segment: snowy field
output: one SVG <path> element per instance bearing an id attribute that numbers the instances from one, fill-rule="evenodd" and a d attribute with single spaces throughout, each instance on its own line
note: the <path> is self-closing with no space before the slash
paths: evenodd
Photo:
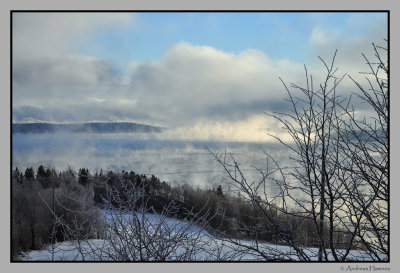
<path id="1" fill-rule="evenodd" d="M 157 215 L 151 214 L 145 214 L 142 219 L 150 226 L 149 230 L 161 226 L 165 229 L 172 230 L 172 233 L 185 233 L 185 238 L 195 238 L 196 246 L 189 256 L 185 256 L 185 260 L 194 261 L 262 261 L 268 259 L 289 260 L 302 260 L 291 247 L 267 243 L 260 243 L 250 240 L 234 240 L 215 237 L 200 227 L 192 225 L 186 222 Z M 116 260 L 112 241 L 103 239 L 92 239 L 83 241 L 69 241 L 45 246 L 44 250 L 38 250 L 22 253 L 19 258 L 23 261 L 112 261 Z M 366 252 L 357 250 L 352 250 L 346 260 L 368 261 L 372 259 Z M 173 250 L 167 261 L 179 260 L 186 247 L 178 243 L 177 248 Z M 318 249 L 312 248 L 304 248 L 304 253 L 313 260 L 317 260 Z M 114 217 L 105 211 L 107 221 L 109 221 Z M 126 216 L 123 221 L 131 222 L 131 216 Z M 328 253 L 329 260 L 333 260 L 332 254 Z M 338 257 L 343 253 L 337 250 Z M 150 257 L 148 260 L 155 260 Z"/>

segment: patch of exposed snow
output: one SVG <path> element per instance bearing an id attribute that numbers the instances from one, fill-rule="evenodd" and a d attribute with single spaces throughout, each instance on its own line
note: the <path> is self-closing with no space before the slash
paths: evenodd
<path id="1" fill-rule="evenodd" d="M 268 243 L 258 243 L 252 240 L 226 240 L 215 237 L 202 228 L 183 221 L 171 218 L 161 217 L 158 215 L 147 213 L 141 216 L 137 219 L 143 219 L 148 223 L 156 225 L 161 221 L 170 228 L 175 230 L 171 232 L 179 232 L 183 230 L 190 236 L 200 236 L 198 241 L 202 246 L 193 255 L 191 261 L 231 260 L 246 261 L 256 261 L 265 260 L 265 256 L 260 255 L 260 252 L 271 257 L 292 260 L 300 260 L 295 251 L 292 247 Z M 59 243 L 46 245 L 43 250 L 35 250 L 27 252 L 21 254 L 20 259 L 26 261 L 108 261 L 113 259 L 108 254 L 112 249 L 108 240 L 100 239 L 91 239 L 80 242 L 78 241 L 68 241 Z M 351 250 L 347 260 L 367 261 L 371 261 L 371 257 L 365 251 L 357 250 Z M 303 248 L 304 253 L 313 260 L 317 260 L 318 248 Z M 115 215 L 109 211 L 103 211 L 107 222 L 111 221 Z M 128 222 L 132 219 L 132 215 L 124 214 L 124 221 Z M 329 259 L 333 259 L 331 252 L 327 249 Z M 336 250 L 339 256 L 343 254 L 344 250 Z M 182 246 L 175 252 L 183 251 Z M 255 251 L 256 248 L 262 251 Z"/>

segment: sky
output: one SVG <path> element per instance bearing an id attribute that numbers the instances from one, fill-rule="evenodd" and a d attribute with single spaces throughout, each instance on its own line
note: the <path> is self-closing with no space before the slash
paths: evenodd
<path id="1" fill-rule="evenodd" d="M 323 78 L 325 69 L 318 56 L 329 62 L 337 48 L 336 63 L 339 75 L 346 73 L 358 78 L 360 72 L 365 70 L 365 62 L 360 54 L 372 55 L 371 43 L 382 44 L 387 37 L 387 13 L 345 12 L 338 13 L 294 12 L 212 12 L 66 13 L 14 12 L 12 16 L 12 104 L 13 122 L 43 122 L 64 123 L 87 122 L 134 122 L 171 128 L 170 138 L 211 139 L 242 141 L 267 141 L 266 130 L 278 130 L 279 124 L 265 114 L 275 111 L 284 112 L 289 105 L 284 101 L 287 94 L 279 78 L 289 83 L 305 84 L 304 64 L 317 80 Z M 356 90 L 348 78 L 343 84 L 342 93 L 349 94 Z"/>

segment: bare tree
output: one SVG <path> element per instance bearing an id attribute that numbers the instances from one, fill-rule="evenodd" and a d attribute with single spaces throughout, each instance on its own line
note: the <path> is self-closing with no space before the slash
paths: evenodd
<path id="1" fill-rule="evenodd" d="M 204 235 L 203 231 L 207 224 L 206 216 L 201 217 L 197 217 L 198 214 L 187 212 L 187 217 L 177 222 L 176 215 L 180 207 L 172 201 L 158 214 L 150 207 L 147 204 L 148 199 L 143 188 L 131 187 L 125 186 L 121 192 L 111 188 L 107 190 L 108 194 L 105 200 L 106 216 L 106 224 L 108 231 L 108 257 L 113 260 L 134 261 L 186 261 L 195 260 L 198 255 L 208 243 L 209 238 Z"/>
<path id="2" fill-rule="evenodd" d="M 239 165 L 233 157 L 227 160 L 226 154 L 213 154 L 216 160 L 222 165 L 232 181 L 244 194 L 261 216 L 259 221 L 260 227 L 246 227 L 259 237 L 267 227 L 261 223 L 266 222 L 283 243 L 293 249 L 293 253 L 282 257 L 284 259 L 293 258 L 303 260 L 333 260 L 340 261 L 361 259 L 350 250 L 362 247 L 375 260 L 388 259 L 387 250 L 388 225 L 387 220 L 388 182 L 388 134 L 387 130 L 388 112 L 387 75 L 388 69 L 378 53 L 378 48 L 374 46 L 378 62 L 375 67 L 366 59 L 377 88 L 368 78 L 369 90 L 364 89 L 357 81 L 353 80 L 361 91 L 360 98 L 367 102 L 376 113 L 369 119 L 357 119 L 350 98 L 342 98 L 337 92 L 339 85 L 346 75 L 336 76 L 338 69 L 334 67 L 336 51 L 330 64 L 319 58 L 326 69 L 326 78 L 316 87 L 313 78 L 305 67 L 306 85 L 291 84 L 290 88 L 281 80 L 287 92 L 290 105 L 290 112 L 268 114 L 280 122 L 292 141 L 288 142 L 276 135 L 272 135 L 291 155 L 292 167 L 287 169 L 280 166 L 271 155 L 266 155 L 274 164 L 273 168 L 267 165 L 267 171 L 259 169 L 261 179 L 257 182 L 248 182 Z M 274 259 L 266 251 L 251 247 L 252 250 L 256 249 L 266 259 Z M 306 246 L 318 246 L 317 252 L 303 247 Z M 274 212 L 281 216 L 274 216 Z"/>
<path id="3" fill-rule="evenodd" d="M 57 227 L 62 230 L 67 242 L 63 244 L 50 244 L 47 249 L 54 259 L 90 260 L 107 261 L 185 261 L 208 260 L 228 260 L 235 259 L 236 253 L 223 250 L 224 244 L 206 231 L 209 227 L 209 222 L 212 217 L 206 207 L 198 211 L 186 210 L 180 203 L 173 200 L 163 207 L 162 211 L 157 211 L 150 205 L 152 196 L 146 190 L 144 184 L 138 185 L 124 181 L 120 184 L 123 177 L 114 175 L 114 185 L 109 185 L 109 179 L 96 185 L 104 188 L 102 199 L 102 215 L 93 217 L 94 212 L 89 210 L 75 211 L 67 208 L 65 202 L 81 202 L 78 198 L 65 191 L 58 191 L 57 196 L 62 196 L 65 200 L 56 199 L 58 207 L 64 209 L 64 214 L 59 212 L 55 216 Z M 75 213 L 75 221 L 65 221 L 65 213 Z M 68 249 L 78 253 L 74 256 L 68 256 Z M 54 209 L 48 204 L 48 209 L 53 213 Z M 82 217 L 88 219 L 82 221 Z"/>
<path id="4" fill-rule="evenodd" d="M 364 59 L 370 71 L 364 73 L 367 88 L 363 86 L 360 82 L 350 77 L 358 88 L 359 92 L 355 94 L 363 103 L 365 114 L 360 116 L 355 109 L 345 109 L 347 116 L 345 128 L 340 133 L 342 159 L 341 167 L 351 179 L 348 190 L 349 196 L 348 210 L 353 212 L 354 216 L 361 218 L 359 224 L 364 227 L 358 231 L 357 238 L 361 246 L 368 251 L 374 260 L 382 260 L 382 253 L 385 260 L 389 258 L 389 246 L 388 242 L 389 236 L 388 227 L 389 211 L 389 139 L 389 88 L 388 84 L 389 68 L 387 58 L 387 48 L 373 45 L 373 49 L 375 54 L 373 62 L 363 54 Z"/>
<path id="5" fill-rule="evenodd" d="M 51 260 L 70 259 L 64 249 L 59 247 L 61 241 L 69 241 L 72 245 L 76 244 L 79 245 L 86 240 L 101 237 L 103 233 L 104 224 L 102 223 L 100 210 L 94 205 L 93 198 L 93 189 L 84 187 L 78 184 L 75 177 L 66 172 L 62 178 L 64 182 L 60 184 L 58 188 L 53 187 L 45 192 L 39 192 L 38 194 L 44 204 L 52 215 L 53 221 L 49 234 L 50 244 L 45 245 L 45 249 L 51 254 Z M 84 255 L 79 256 L 84 259 Z M 51 184 L 55 184 L 54 180 Z"/>

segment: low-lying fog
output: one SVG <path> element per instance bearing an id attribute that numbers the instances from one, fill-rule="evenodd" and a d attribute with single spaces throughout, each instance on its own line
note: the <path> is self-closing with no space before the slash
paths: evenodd
<path id="1" fill-rule="evenodd" d="M 186 183 L 201 187 L 213 187 L 219 184 L 226 186 L 227 175 L 223 170 L 222 166 L 217 163 L 207 148 L 216 153 L 222 153 L 226 151 L 228 155 L 232 154 L 237 161 L 241 163 L 241 166 L 249 180 L 258 180 L 259 175 L 252 166 L 265 169 L 267 165 L 267 158 L 264 152 L 271 154 L 281 163 L 287 162 L 287 151 L 283 152 L 280 144 L 266 143 L 225 142 L 203 141 L 161 140 L 149 135 L 126 134 L 13 134 L 12 166 L 24 171 L 26 167 L 32 167 L 36 170 L 40 164 L 48 168 L 54 168 L 58 171 L 66 170 L 70 165 L 76 172 L 80 167 L 88 168 L 92 174 L 101 169 L 105 172 L 110 170 L 117 171 L 128 171 L 132 170 L 137 173 L 150 175 L 154 174 L 162 180 L 173 183 Z"/>

